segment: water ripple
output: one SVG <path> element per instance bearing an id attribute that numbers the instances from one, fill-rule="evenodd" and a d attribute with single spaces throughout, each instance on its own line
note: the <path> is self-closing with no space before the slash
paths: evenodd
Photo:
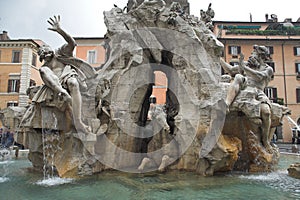
<path id="1" fill-rule="evenodd" d="M 3 183 L 8 181 L 10 179 L 5 177 L 0 177 L 0 183 Z"/>
<path id="2" fill-rule="evenodd" d="M 289 192 L 297 196 L 300 196 L 300 189 L 299 191 L 300 185 L 300 180 L 288 176 L 288 172 L 285 170 L 283 171 L 279 171 L 268 174 L 250 175 L 244 175 L 240 176 L 240 178 L 245 179 L 251 180 L 251 181 L 259 183 L 263 183 L 268 187 L 275 189 L 278 189 L 282 191 Z"/>
<path id="3" fill-rule="evenodd" d="M 66 184 L 73 182 L 73 179 L 69 179 L 65 178 L 54 177 L 54 178 L 45 179 L 37 182 L 36 184 L 42 186 L 54 186 Z"/>

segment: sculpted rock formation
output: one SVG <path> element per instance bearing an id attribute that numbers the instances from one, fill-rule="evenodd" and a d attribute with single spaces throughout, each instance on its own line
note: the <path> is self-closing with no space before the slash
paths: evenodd
<path id="1" fill-rule="evenodd" d="M 292 164 L 288 169 L 288 172 L 289 176 L 299 179 L 300 179 L 300 163 L 294 163 L 296 164 Z"/>
<path id="2" fill-rule="evenodd" d="M 54 155 L 53 163 L 59 175 L 63 177 L 92 174 L 111 169 L 136 173 L 152 171 L 179 170 L 193 171 L 205 175 L 212 175 L 217 172 L 225 172 L 234 170 L 269 171 L 279 159 L 277 147 L 265 148 L 269 143 L 262 143 L 261 123 L 250 121 L 245 109 L 252 109 L 251 107 L 229 106 L 225 101 L 229 84 L 222 82 L 221 69 L 223 64 L 220 60 L 224 47 L 211 31 L 207 23 L 182 11 L 183 7 L 177 2 L 167 3 L 162 0 L 138 1 L 138 5 L 131 7 L 127 13 L 116 6 L 111 10 L 103 13 L 107 28 L 106 41 L 107 61 L 99 71 L 90 70 L 89 65 L 72 57 L 72 62 L 59 61 L 75 70 L 78 75 L 82 70 L 86 87 L 80 87 L 81 99 L 81 119 L 74 112 L 74 100 L 59 102 L 61 96 L 69 96 L 62 91 L 54 91 L 53 99 L 45 102 L 35 102 L 29 109 L 23 124 L 28 130 L 27 145 L 30 149 L 30 158 L 35 168 L 43 168 L 43 143 L 47 142 L 51 149 L 46 150 Z M 165 107 L 153 106 L 150 101 L 153 88 L 155 71 L 160 71 L 166 74 L 168 80 L 167 101 Z M 272 127 L 278 126 L 285 112 L 282 107 L 272 104 Z M 44 134 L 57 135 L 59 139 L 48 139 Z M 30 114 L 32 110 L 38 110 L 34 116 Z M 260 109 L 259 100 L 255 108 Z M 75 126 L 82 122 L 79 128 Z"/>

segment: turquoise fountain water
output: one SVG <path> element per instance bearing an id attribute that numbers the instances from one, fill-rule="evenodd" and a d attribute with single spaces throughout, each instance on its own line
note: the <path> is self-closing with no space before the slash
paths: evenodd
<path id="1" fill-rule="evenodd" d="M 178 172 L 162 174 L 154 173 L 141 175 L 133 174 L 128 174 L 117 172 L 107 172 L 91 177 L 74 180 L 70 179 L 52 178 L 47 181 L 43 181 L 42 174 L 31 171 L 31 163 L 26 160 L 13 160 L 9 161 L 9 172 L 4 179 L 0 179 L 0 199 L 4 199 L 8 200 L 13 199 L 32 200 L 37 199 L 41 200 L 66 199 L 130 199 L 212 199 L 269 199 L 279 200 L 292 199 L 300 199 L 300 180 L 289 177 L 286 170 L 289 165 L 300 159 L 300 157 L 282 155 L 278 170 L 275 172 L 267 174 L 233 174 L 219 175 L 212 177 L 202 177 L 194 173 Z M 0 166 L 7 164 L 7 161 L 1 161 Z"/>

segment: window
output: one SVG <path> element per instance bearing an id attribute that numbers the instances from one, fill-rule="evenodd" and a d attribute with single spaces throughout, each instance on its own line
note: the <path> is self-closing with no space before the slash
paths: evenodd
<path id="1" fill-rule="evenodd" d="M 20 80 L 18 79 L 12 79 L 8 80 L 8 93 L 17 92 L 19 92 L 20 86 Z"/>
<path id="2" fill-rule="evenodd" d="M 229 54 L 237 56 L 238 55 L 241 53 L 241 47 L 239 46 L 229 46 Z"/>
<path id="3" fill-rule="evenodd" d="M 275 73 L 275 63 L 273 62 L 266 62 L 266 64 L 270 66 L 271 68 L 272 66 L 272 68 Z"/>
<path id="4" fill-rule="evenodd" d="M 36 66 L 37 61 L 37 57 L 36 54 L 32 54 L 32 65 L 35 66 Z"/>
<path id="5" fill-rule="evenodd" d="M 275 73 L 275 63 L 273 62 L 266 62 L 266 64 L 270 66 L 271 67 L 272 67 L 274 73 Z M 273 74 L 272 78 L 274 78 L 274 74 Z"/>
<path id="6" fill-rule="evenodd" d="M 296 73 L 300 73 L 300 63 L 295 63 L 295 69 Z"/>
<path id="7" fill-rule="evenodd" d="M 297 75 L 297 80 L 299 80 L 300 78 L 300 63 L 295 63 L 295 71 Z"/>
<path id="8" fill-rule="evenodd" d="M 268 50 L 268 54 L 270 55 L 274 54 L 274 50 L 273 46 L 266 46 L 266 47 Z"/>
<path id="9" fill-rule="evenodd" d="M 34 80 L 30 79 L 30 86 L 29 84 L 30 87 L 35 86 L 36 86 L 36 82 Z"/>
<path id="10" fill-rule="evenodd" d="M 277 101 L 277 88 L 270 87 L 266 87 L 264 91 L 267 97 L 272 101 L 276 103 Z"/>
<path id="11" fill-rule="evenodd" d="M 297 88 L 296 91 L 296 99 L 297 103 L 300 103 L 300 88 Z"/>
<path id="12" fill-rule="evenodd" d="M 12 63 L 20 63 L 21 53 L 20 51 L 14 51 L 13 49 L 12 56 Z"/>
<path id="13" fill-rule="evenodd" d="M 18 106 L 18 102 L 10 101 L 7 103 L 7 107 L 14 107 Z"/>
<path id="14" fill-rule="evenodd" d="M 96 63 L 96 51 L 92 50 L 93 51 L 88 51 L 88 63 L 92 64 Z"/>
<path id="15" fill-rule="evenodd" d="M 296 56 L 300 56 L 300 47 L 294 47 L 294 55 Z"/>
<path id="16" fill-rule="evenodd" d="M 229 64 L 233 66 L 236 66 L 240 64 L 237 62 L 230 62 Z"/>

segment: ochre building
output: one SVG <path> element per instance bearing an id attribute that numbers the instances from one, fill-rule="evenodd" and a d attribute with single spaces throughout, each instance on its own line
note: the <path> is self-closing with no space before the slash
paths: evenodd
<path id="1" fill-rule="evenodd" d="M 37 85 L 41 85 L 42 81 L 39 74 L 39 69 L 41 65 L 38 59 L 38 54 L 37 56 L 38 49 L 42 43 L 41 41 L 35 41 L 31 39 L 23 39 L 13 40 L 8 37 L 7 32 L 3 31 L 0 35 L 0 101 L 0 109 L 6 108 L 10 106 L 18 106 L 23 107 L 27 106 L 30 100 L 26 92 L 27 88 L 31 86 Z"/>

